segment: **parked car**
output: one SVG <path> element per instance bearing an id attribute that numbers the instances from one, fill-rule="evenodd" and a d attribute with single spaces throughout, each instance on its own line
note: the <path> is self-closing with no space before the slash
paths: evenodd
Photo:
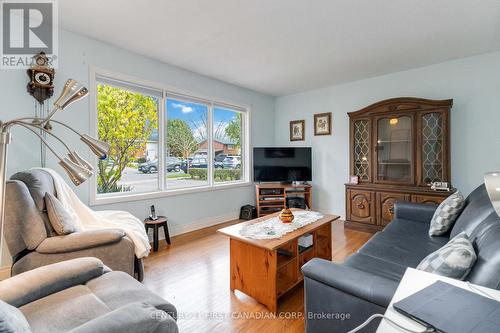
<path id="1" fill-rule="evenodd" d="M 228 156 L 224 159 L 223 163 L 223 167 L 229 169 L 237 169 L 241 168 L 241 157 L 239 156 Z"/>
<path id="2" fill-rule="evenodd" d="M 224 168 L 223 162 L 224 160 L 227 156 L 227 154 L 219 154 L 215 156 L 214 161 L 214 168 Z"/>
<path id="3" fill-rule="evenodd" d="M 207 168 L 208 166 L 208 162 L 206 158 L 194 158 L 190 163 L 190 168 Z"/>
<path id="4" fill-rule="evenodd" d="M 177 172 L 181 170 L 181 167 L 184 162 L 180 159 L 175 157 L 167 157 L 166 160 L 166 166 L 167 172 L 171 172 L 173 171 Z"/>
<path id="5" fill-rule="evenodd" d="M 208 168 L 208 163 L 207 159 L 203 157 L 203 158 L 196 157 L 191 160 L 188 159 L 188 163 L 183 163 L 181 166 L 181 170 L 185 172 L 186 173 L 188 173 L 188 169 L 187 168 L 189 162 L 189 168 L 193 168 L 197 169 L 198 168 L 202 169 L 204 168 Z"/>
<path id="6" fill-rule="evenodd" d="M 139 164 L 138 169 L 138 171 L 145 173 L 150 173 L 157 172 L 158 170 L 158 160 L 156 159 L 143 163 Z"/>
<path id="7" fill-rule="evenodd" d="M 171 172 L 173 171 L 177 172 L 181 170 L 183 164 L 187 164 L 180 159 L 175 157 L 167 157 L 166 160 L 166 168 L 167 172 Z M 156 159 L 143 163 L 139 164 L 138 169 L 138 171 L 145 173 L 153 173 L 158 171 L 158 160 Z"/>

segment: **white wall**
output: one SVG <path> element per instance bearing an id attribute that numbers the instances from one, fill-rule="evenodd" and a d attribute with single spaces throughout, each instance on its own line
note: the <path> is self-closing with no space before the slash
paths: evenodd
<path id="1" fill-rule="evenodd" d="M 187 71 L 87 38 L 69 32 L 61 31 L 59 38 L 59 67 L 56 72 L 56 97 L 67 78 L 73 78 L 87 85 L 89 81 L 89 66 L 94 66 L 111 71 L 163 84 L 183 90 L 251 106 L 251 145 L 272 145 L 274 141 L 274 108 L 275 98 Z M 98 210 L 110 209 L 127 210 L 141 219 L 148 215 L 149 205 L 154 204 L 159 214 L 168 216 L 170 223 L 170 232 L 174 234 L 206 226 L 222 219 L 235 217 L 241 205 L 254 202 L 254 191 L 252 186 L 231 189 L 172 196 L 156 199 L 96 206 Z M 34 111 L 34 99 L 26 93 L 27 76 L 25 70 L 0 71 L 0 94 L 1 98 L 0 121 L 23 116 L 32 116 Z M 14 129 L 13 137 L 14 141 L 10 146 L 8 175 L 39 165 L 37 140 L 20 129 Z M 67 111 L 59 113 L 56 118 L 66 122 L 77 130 L 85 133 L 89 132 L 89 98 L 72 105 Z M 86 147 L 74 136 L 57 127 L 54 132 L 68 140 L 70 144 L 90 159 L 92 156 Z M 88 203 L 92 182 L 87 182 L 75 190 L 84 202 Z M 62 172 L 59 166 L 55 165 L 55 159 L 51 158 L 48 166 Z M 175 45 L 165 45 L 165 47 L 175 47 Z"/>
<path id="2" fill-rule="evenodd" d="M 297 145 L 313 147 L 313 162 L 314 206 L 321 210 L 345 216 L 345 194 L 344 185 L 349 173 L 349 125 L 347 113 L 387 98 L 406 96 L 419 97 L 431 99 L 454 99 L 454 105 L 451 112 L 451 159 L 452 183 L 466 195 L 482 182 L 483 172 L 500 169 L 500 52 L 496 52 L 387 75 L 277 98 L 275 117 L 276 130 L 275 135 L 275 144 L 288 146 Z M 313 113 L 333 112 L 333 136 L 313 136 Z M 289 120 L 306 119 L 306 142 L 289 142 Z"/>

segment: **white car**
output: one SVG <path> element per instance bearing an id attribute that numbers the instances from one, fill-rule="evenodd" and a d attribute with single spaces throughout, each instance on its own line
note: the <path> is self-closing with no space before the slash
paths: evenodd
<path id="1" fill-rule="evenodd" d="M 237 169 L 241 168 L 241 157 L 239 156 L 232 156 L 230 155 L 226 157 L 223 162 L 223 168 L 226 169 Z"/>

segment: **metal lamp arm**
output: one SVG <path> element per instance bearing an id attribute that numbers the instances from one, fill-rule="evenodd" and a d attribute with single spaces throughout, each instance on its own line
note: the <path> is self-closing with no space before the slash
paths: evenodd
<path id="1" fill-rule="evenodd" d="M 24 123 L 20 122 L 13 122 L 12 125 L 18 125 L 23 127 L 35 134 L 43 143 L 60 161 L 64 160 L 62 158 L 50 145 L 42 136 L 29 126 Z M 66 148 L 68 147 L 65 144 Z"/>
<path id="2" fill-rule="evenodd" d="M 17 124 L 25 127 L 27 126 L 31 127 L 36 128 L 48 134 L 54 138 L 62 144 L 66 149 L 70 154 L 72 152 L 70 148 L 64 142 L 64 141 L 50 131 L 42 127 L 31 123 L 27 123 L 22 121 L 14 121 L 14 124 Z"/>
<path id="3" fill-rule="evenodd" d="M 52 119 L 49 121 L 52 123 L 56 123 L 70 130 L 79 136 L 82 137 L 83 135 L 68 125 L 60 121 L 59 121 Z M 13 123 L 17 121 L 32 120 L 39 120 L 39 118 L 31 117 L 23 117 L 9 122 L 9 123 Z M 34 125 L 41 129 L 43 127 L 35 125 Z M 32 125 L 34 124 L 30 124 L 28 125 Z"/>

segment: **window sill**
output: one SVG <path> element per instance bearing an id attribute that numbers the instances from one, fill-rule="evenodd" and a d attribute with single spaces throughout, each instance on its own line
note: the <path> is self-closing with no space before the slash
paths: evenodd
<path id="1" fill-rule="evenodd" d="M 252 182 L 235 182 L 233 183 L 223 183 L 210 186 L 203 186 L 192 188 L 179 189 L 162 191 L 149 192 L 132 194 L 112 195 L 107 195 L 99 197 L 94 197 L 90 199 L 90 206 L 96 206 L 116 203 L 136 201 L 159 198 L 204 192 L 207 192 L 223 190 L 235 188 L 251 186 Z"/>

